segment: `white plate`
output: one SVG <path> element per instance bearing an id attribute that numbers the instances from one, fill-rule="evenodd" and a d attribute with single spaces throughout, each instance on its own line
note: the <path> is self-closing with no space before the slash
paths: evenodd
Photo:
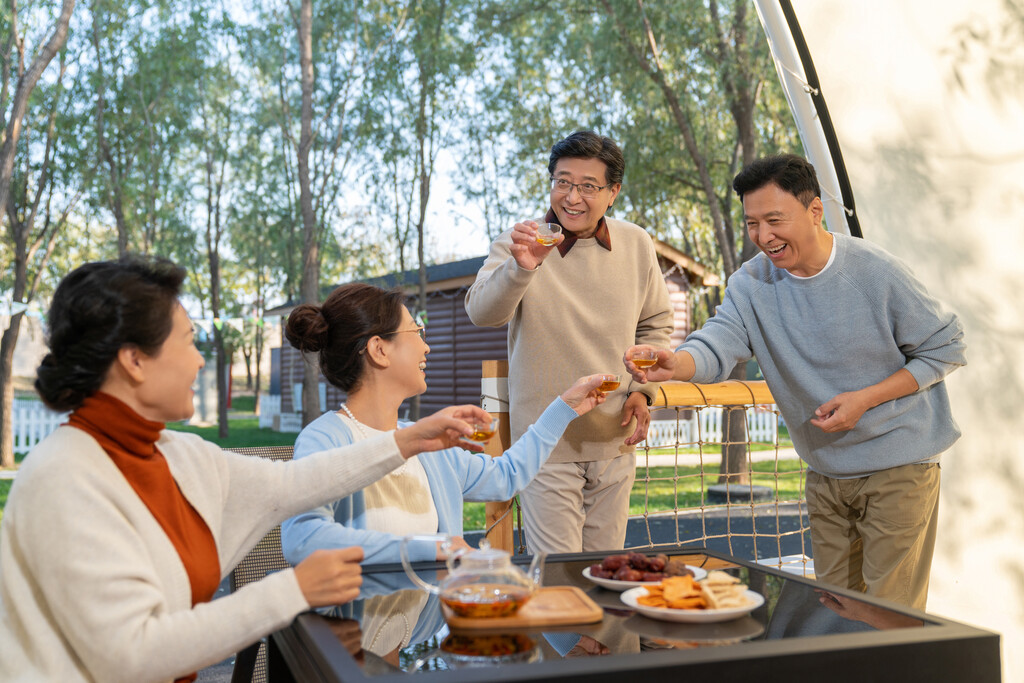
<path id="1" fill-rule="evenodd" d="M 679 609 L 651 607 L 637 603 L 638 598 L 647 594 L 647 589 L 643 586 L 626 590 L 620 597 L 623 603 L 643 615 L 653 619 L 683 623 L 712 623 L 736 619 L 750 613 L 764 603 L 763 595 L 748 589 L 745 594 L 749 604 L 740 607 L 717 609 Z"/>
<path id="2" fill-rule="evenodd" d="M 591 575 L 589 566 L 582 571 L 584 577 L 593 582 L 607 589 L 621 592 L 636 587 L 641 587 L 658 583 L 658 581 L 650 582 L 625 581 L 596 577 Z M 692 571 L 694 580 L 700 580 L 706 577 L 707 573 L 704 569 L 698 567 L 686 565 L 687 568 Z"/>

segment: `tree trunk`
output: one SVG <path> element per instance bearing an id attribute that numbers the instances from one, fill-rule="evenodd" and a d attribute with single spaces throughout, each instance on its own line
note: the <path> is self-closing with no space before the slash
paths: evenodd
<path id="1" fill-rule="evenodd" d="M 256 331 L 255 354 L 255 376 L 254 399 L 254 412 L 259 415 L 260 409 L 261 377 L 261 358 L 263 346 L 263 326 L 258 324 Z M 261 307 L 259 314 L 262 317 L 263 312 Z"/>
<path id="2" fill-rule="evenodd" d="M 124 256 L 128 251 L 129 240 L 127 223 L 124 216 L 120 168 L 112 153 L 105 134 L 105 111 L 106 107 L 105 90 L 105 78 L 99 37 L 98 22 L 94 7 L 92 33 L 92 41 L 96 55 L 97 91 L 95 112 L 97 141 L 100 159 L 107 167 L 110 185 L 109 207 L 114 216 L 117 230 L 118 256 Z"/>
<path id="3" fill-rule="evenodd" d="M 418 153 L 417 157 L 419 196 L 419 214 L 417 222 L 418 295 L 417 311 L 426 311 L 427 297 L 427 279 L 425 259 L 425 221 L 430 192 L 430 176 L 427 170 L 427 165 L 425 148 L 426 142 L 426 102 L 429 85 L 429 77 L 423 64 L 420 64 L 420 88 L 417 123 Z M 415 395 L 411 402 L 411 420 L 420 419 L 420 395 Z"/>
<path id="4" fill-rule="evenodd" d="M 319 240 L 311 188 L 309 158 L 312 145 L 312 101 L 314 82 L 311 33 L 312 29 L 312 0 L 301 0 L 298 32 L 299 44 L 302 99 L 300 138 L 297 157 L 297 170 L 300 188 L 300 210 L 302 218 L 304 239 L 301 290 L 301 298 L 304 303 L 319 304 Z M 312 357 L 307 357 L 304 365 L 302 401 L 303 425 L 307 424 L 319 416 L 319 368 Z"/>
<path id="5" fill-rule="evenodd" d="M 61 11 L 47 42 L 33 60 L 29 67 L 19 79 L 12 102 L 10 115 L 8 119 L 3 143 L 0 147 L 0 207 L 6 207 L 10 189 L 15 155 L 23 118 L 29 102 L 29 98 L 44 70 L 64 43 L 67 37 L 69 21 L 75 4 L 75 0 L 64 0 Z"/>
<path id="6" fill-rule="evenodd" d="M 253 385 L 253 368 L 252 370 L 253 352 L 252 347 L 243 347 L 242 354 L 245 367 L 246 377 L 246 383 L 245 388 L 252 391 Z"/>
<path id="7" fill-rule="evenodd" d="M 7 210 L 15 158 L 23 120 L 31 95 L 43 72 L 66 41 L 69 23 L 75 3 L 74 0 L 64 0 L 50 37 L 32 61 L 29 67 L 18 79 L 5 131 L 3 143 L 0 147 L 0 213 Z M 9 326 L 0 340 L 0 467 L 14 467 L 13 435 L 13 359 L 23 313 L 12 314 Z M 17 257 L 26 254 L 27 232 L 18 236 L 18 226 L 11 226 L 10 233 L 16 235 L 15 274 L 12 301 L 22 301 L 27 283 L 26 261 Z M 12 17 L 11 25 L 15 26 L 16 17 Z M 8 220 L 15 220 L 13 214 Z"/>
<path id="8" fill-rule="evenodd" d="M 725 407 L 723 417 L 724 422 L 722 432 L 723 437 L 722 456 L 718 483 L 723 484 L 727 482 L 732 485 L 746 485 L 750 483 L 749 469 L 747 465 L 747 449 L 746 408 L 743 406 Z M 729 379 L 745 379 L 745 363 L 736 367 L 730 375 Z"/>
<path id="9" fill-rule="evenodd" d="M 223 337 L 223 330 L 215 329 L 214 333 L 217 358 L 216 359 L 216 381 L 218 401 L 218 436 L 222 439 L 227 438 L 229 434 L 228 411 L 228 405 L 230 388 L 229 383 L 229 365 Z"/>
<path id="10" fill-rule="evenodd" d="M 23 313 L 19 313 L 11 316 L 10 324 L 0 339 L 0 468 L 11 468 L 15 466 L 15 461 L 13 449 L 13 400 L 14 396 L 13 379 L 13 358 Z"/>

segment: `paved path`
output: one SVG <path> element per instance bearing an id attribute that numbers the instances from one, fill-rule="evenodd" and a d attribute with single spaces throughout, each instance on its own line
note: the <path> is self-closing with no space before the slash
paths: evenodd
<path id="1" fill-rule="evenodd" d="M 646 455 L 641 451 L 637 451 L 637 467 L 656 466 L 671 466 L 676 463 L 680 465 L 691 466 L 700 465 L 701 463 L 718 465 L 721 461 L 721 455 L 716 453 L 706 454 L 684 454 Z M 751 451 L 749 455 L 753 462 L 773 461 L 776 457 L 776 450 L 766 450 L 764 451 Z M 779 461 L 800 459 L 794 448 L 781 448 L 777 452 Z"/>

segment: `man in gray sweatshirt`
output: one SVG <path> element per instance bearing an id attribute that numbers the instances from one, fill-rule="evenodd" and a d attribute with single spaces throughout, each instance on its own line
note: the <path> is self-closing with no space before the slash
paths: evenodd
<path id="1" fill-rule="evenodd" d="M 800 156 L 781 155 L 757 160 L 736 176 L 733 186 L 742 202 L 748 235 L 761 252 L 730 277 L 723 302 L 711 319 L 674 352 L 660 350 L 657 364 L 645 371 L 629 362 L 634 346 L 622 356 L 627 369 L 638 382 L 674 379 L 701 382 L 723 382 L 736 364 L 755 356 L 785 420 L 797 452 L 809 467 L 806 490 L 816 575 L 820 580 L 924 609 L 937 523 L 940 456 L 961 434 L 952 417 L 944 376 L 966 362 L 962 325 L 932 297 L 904 264 L 871 242 L 825 231 L 819 185 L 813 167 Z"/>

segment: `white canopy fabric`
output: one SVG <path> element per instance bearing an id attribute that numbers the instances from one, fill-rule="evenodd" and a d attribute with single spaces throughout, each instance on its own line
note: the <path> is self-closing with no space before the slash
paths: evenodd
<path id="1" fill-rule="evenodd" d="M 908 262 L 930 291 L 956 311 L 965 325 L 969 364 L 947 379 L 963 438 L 944 456 L 939 534 L 928 610 L 1003 633 L 1004 680 L 1024 681 L 1024 414 L 1024 132 L 1024 3 L 1020 0 L 791 0 L 832 121 L 855 204 L 861 234 Z M 809 158 L 824 180 L 826 195 L 839 196 L 836 169 L 816 111 L 800 80 L 806 79 L 783 10 L 785 0 L 755 0 Z M 838 201 L 825 216 L 830 228 L 846 231 Z"/>

